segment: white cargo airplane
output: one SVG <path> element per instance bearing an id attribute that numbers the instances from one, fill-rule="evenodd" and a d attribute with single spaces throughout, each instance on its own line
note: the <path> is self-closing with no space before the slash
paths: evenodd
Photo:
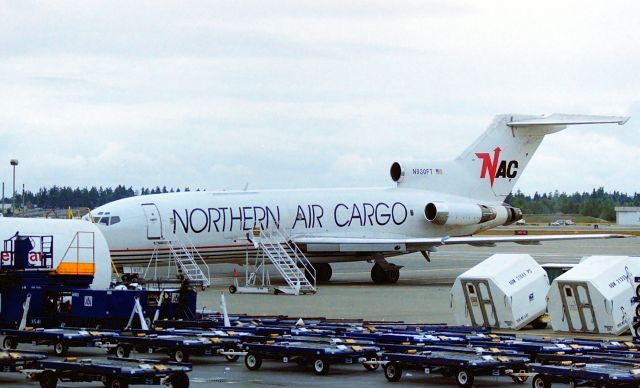
<path id="1" fill-rule="evenodd" d="M 525 168 L 545 135 L 560 131 L 569 125 L 615 123 L 623 125 L 629 117 L 551 114 L 546 116 L 498 115 L 482 135 L 456 159 L 449 161 L 394 162 L 389 170 L 396 187 L 245 191 L 187 192 L 138 196 L 119 200 L 92 210 L 92 214 L 108 241 L 115 265 L 147 264 L 158 240 L 189 241 L 208 262 L 244 263 L 246 252 L 255 250 L 247 235 L 257 227 L 263 230 L 278 229 L 305 253 L 315 268 L 317 281 L 328 281 L 333 274 L 329 262 L 366 261 L 374 263 L 370 276 L 375 283 L 395 283 L 399 278 L 400 266 L 387 262 L 385 258 L 420 251 L 428 261 L 429 254 L 441 246 L 460 244 L 488 246 L 506 242 L 533 244 L 545 241 L 624 237 L 616 234 L 529 236 L 473 236 L 478 232 L 515 222 L 523 217 L 520 210 L 503 203 Z"/>

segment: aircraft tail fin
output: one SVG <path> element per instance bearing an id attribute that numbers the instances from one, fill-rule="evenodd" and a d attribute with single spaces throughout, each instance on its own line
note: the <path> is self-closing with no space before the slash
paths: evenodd
<path id="1" fill-rule="evenodd" d="M 556 114 L 541 116 L 506 114 L 496 116 L 485 132 L 453 161 L 445 162 L 424 162 L 412 163 L 416 165 L 430 166 L 426 168 L 417 167 L 409 169 L 399 163 L 394 163 L 391 173 L 392 177 L 399 185 L 427 188 L 452 194 L 465 196 L 488 201 L 503 201 L 510 192 L 545 136 L 562 130 L 571 125 L 616 123 L 623 126 L 629 117 Z M 394 172 L 394 166 L 402 171 L 403 175 Z"/>

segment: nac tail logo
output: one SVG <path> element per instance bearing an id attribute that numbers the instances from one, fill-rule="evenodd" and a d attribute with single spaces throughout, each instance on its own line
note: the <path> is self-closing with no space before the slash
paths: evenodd
<path id="1" fill-rule="evenodd" d="M 518 171 L 518 160 L 513 160 L 509 161 L 505 160 L 500 161 L 499 158 L 501 151 L 500 147 L 496 147 L 494 150 L 493 157 L 488 153 L 476 153 L 475 155 L 483 161 L 482 165 L 480 178 L 484 179 L 488 174 L 491 186 L 492 188 L 494 185 L 495 178 L 515 178 Z"/>

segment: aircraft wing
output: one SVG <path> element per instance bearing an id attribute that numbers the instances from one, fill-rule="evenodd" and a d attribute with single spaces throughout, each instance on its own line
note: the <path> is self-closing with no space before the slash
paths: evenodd
<path id="1" fill-rule="evenodd" d="M 336 252 L 405 252 L 426 251 L 438 246 L 466 244 L 476 246 L 494 246 L 498 243 L 505 243 L 509 242 L 526 245 L 537 245 L 542 242 L 551 241 L 596 239 L 623 238 L 632 236 L 620 234 L 574 234 L 572 235 L 515 235 L 511 236 L 493 235 L 454 237 L 414 238 L 376 238 L 303 236 L 297 237 L 292 237 L 292 241 L 297 244 L 306 246 L 307 251 L 316 252 L 325 252 L 329 251 Z"/>

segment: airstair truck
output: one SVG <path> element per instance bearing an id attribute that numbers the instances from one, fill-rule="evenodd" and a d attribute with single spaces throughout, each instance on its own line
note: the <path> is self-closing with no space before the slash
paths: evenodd
<path id="1" fill-rule="evenodd" d="M 631 299 L 634 295 L 634 287 L 632 283 L 635 276 L 640 276 L 640 258 L 625 256 L 591 256 L 583 259 L 579 264 L 557 278 L 553 281 L 547 297 L 548 301 L 548 310 L 554 331 L 607 334 L 620 335 L 629 329 L 628 321 L 634 314 L 632 308 Z"/>
<path id="2" fill-rule="evenodd" d="M 457 323 L 461 325 L 487 327 L 518 330 L 531 323 L 537 328 L 545 327 L 546 323 L 540 318 L 546 313 L 546 296 L 549 288 L 548 275 L 542 268 L 529 254 L 495 254 L 457 277 L 451 290 L 450 296 L 452 309 Z"/>

